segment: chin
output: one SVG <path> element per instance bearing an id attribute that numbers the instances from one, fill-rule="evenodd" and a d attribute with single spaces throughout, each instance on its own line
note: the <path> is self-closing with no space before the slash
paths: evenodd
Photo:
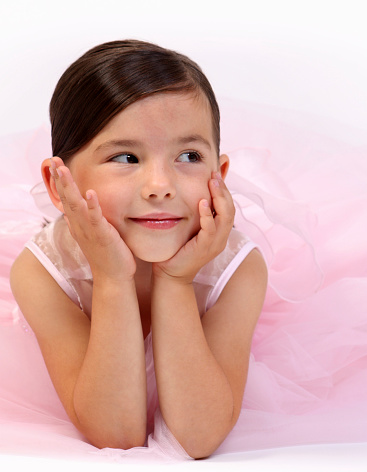
<path id="1" fill-rule="evenodd" d="M 148 237 L 144 234 L 142 238 L 139 234 L 129 238 L 129 235 L 123 239 L 135 257 L 143 261 L 151 263 L 156 262 L 162 262 L 167 261 L 173 257 L 192 237 L 197 232 L 193 232 L 189 234 L 183 234 L 183 231 L 179 234 L 167 234 L 163 232 L 162 234 L 154 235 Z"/>
<path id="2" fill-rule="evenodd" d="M 166 261 L 170 259 L 178 252 L 181 247 L 170 247 L 172 248 L 167 247 L 156 247 L 152 249 L 147 247 L 141 248 L 136 248 L 130 247 L 130 249 L 136 258 L 146 262 L 152 263 L 157 262 L 162 262 Z"/>

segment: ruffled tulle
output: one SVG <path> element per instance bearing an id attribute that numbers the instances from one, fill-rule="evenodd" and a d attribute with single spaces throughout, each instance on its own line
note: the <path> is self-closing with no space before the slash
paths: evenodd
<path id="1" fill-rule="evenodd" d="M 248 378 L 241 416 L 236 426 L 215 454 L 302 444 L 367 441 L 367 254 L 367 144 L 361 132 L 345 129 L 336 123 L 283 110 L 222 101 L 222 148 L 232 159 L 227 183 L 233 194 L 237 209 L 235 225 L 259 245 L 269 266 L 269 287 L 263 311 L 254 335 Z M 69 421 L 51 383 L 34 335 L 17 309 L 9 287 L 10 265 L 27 240 L 41 228 L 44 218 L 53 219 L 56 215 L 39 184 L 39 167 L 42 160 L 50 155 L 49 133 L 47 127 L 36 131 L 5 138 L 1 140 L 0 241 L 0 452 L 64 456 L 114 461 L 179 460 L 187 458 L 178 444 L 167 443 L 161 416 L 156 418 L 156 436 L 151 436 L 147 447 L 126 451 L 107 449 L 100 450 L 90 445 Z"/>

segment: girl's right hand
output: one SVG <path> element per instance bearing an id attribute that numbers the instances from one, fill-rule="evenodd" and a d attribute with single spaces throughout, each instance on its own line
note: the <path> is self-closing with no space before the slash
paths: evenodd
<path id="1" fill-rule="evenodd" d="M 72 235 L 79 245 L 90 265 L 94 280 L 102 277 L 104 281 L 111 280 L 115 282 L 119 280 L 130 280 L 134 278 L 136 267 L 136 263 L 132 253 L 125 243 L 116 229 L 104 218 L 95 190 L 86 191 L 86 199 L 83 198 L 69 170 L 59 157 L 52 157 L 51 161 L 50 170 L 51 175 L 54 180 L 63 208 L 64 217 Z"/>

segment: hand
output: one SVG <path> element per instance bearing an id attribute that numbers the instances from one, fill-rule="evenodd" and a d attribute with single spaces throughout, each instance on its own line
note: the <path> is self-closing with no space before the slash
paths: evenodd
<path id="1" fill-rule="evenodd" d="M 213 259 L 224 250 L 234 221 L 235 209 L 231 195 L 223 181 L 219 173 L 213 172 L 212 178 L 209 182 L 209 189 L 212 197 L 214 212 L 214 216 L 207 200 L 203 200 L 199 201 L 200 228 L 199 232 L 190 240 L 169 260 L 162 262 L 153 263 L 153 272 L 154 276 L 173 278 L 178 281 L 185 283 L 191 283 L 198 271 L 206 264 Z"/>
<path id="2" fill-rule="evenodd" d="M 86 191 L 86 199 L 83 198 L 69 170 L 60 158 L 54 156 L 51 160 L 50 172 L 55 181 L 56 186 L 63 208 L 64 216 L 73 237 L 79 245 L 90 265 L 94 279 L 100 276 L 105 280 L 133 279 L 136 269 L 135 260 L 131 252 L 115 228 L 104 218 L 95 190 Z"/>

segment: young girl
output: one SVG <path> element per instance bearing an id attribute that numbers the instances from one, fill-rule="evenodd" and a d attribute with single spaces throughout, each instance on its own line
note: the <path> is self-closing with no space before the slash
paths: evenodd
<path id="1" fill-rule="evenodd" d="M 11 278 L 12 290 L 21 310 L 36 336 L 55 389 L 69 417 L 77 429 L 96 447 L 127 449 L 147 445 L 147 439 L 158 442 L 182 457 L 203 458 L 213 453 L 235 425 L 240 413 L 247 373 L 252 335 L 263 304 L 266 288 L 267 272 L 262 256 L 251 241 L 233 228 L 235 210 L 231 196 L 224 182 L 229 166 L 228 156 L 219 154 L 219 110 L 212 88 L 198 66 L 183 55 L 140 41 L 116 41 L 95 47 L 70 66 L 58 83 L 50 104 L 53 156 L 42 163 L 42 176 L 52 203 L 63 215 L 48 225 L 29 242 L 12 267 Z"/>
<path id="2" fill-rule="evenodd" d="M 229 151 L 231 162 L 219 152 L 219 113 L 210 86 L 196 65 L 182 56 L 145 43 L 123 42 L 100 46 L 77 61 L 61 79 L 51 104 L 53 158 L 50 162 L 49 132 L 42 129 L 0 140 L 0 182 L 0 452 L 85 459 L 89 461 L 149 462 L 203 457 L 214 451 L 209 461 L 248 456 L 247 451 L 310 444 L 333 443 L 367 442 L 367 246 L 364 238 L 367 232 L 367 142 L 364 134 L 321 118 L 285 109 L 221 100 L 221 149 Z M 32 192 L 43 211 L 36 208 L 28 190 L 38 181 L 42 156 L 47 157 L 41 168 L 46 188 L 37 185 Z M 20 312 L 9 288 L 9 267 L 23 249 L 12 270 L 12 287 L 28 323 Z M 263 309 L 266 272 L 258 247 L 266 259 L 269 278 Z M 44 215 L 52 216 L 52 222 L 42 229 Z"/>

